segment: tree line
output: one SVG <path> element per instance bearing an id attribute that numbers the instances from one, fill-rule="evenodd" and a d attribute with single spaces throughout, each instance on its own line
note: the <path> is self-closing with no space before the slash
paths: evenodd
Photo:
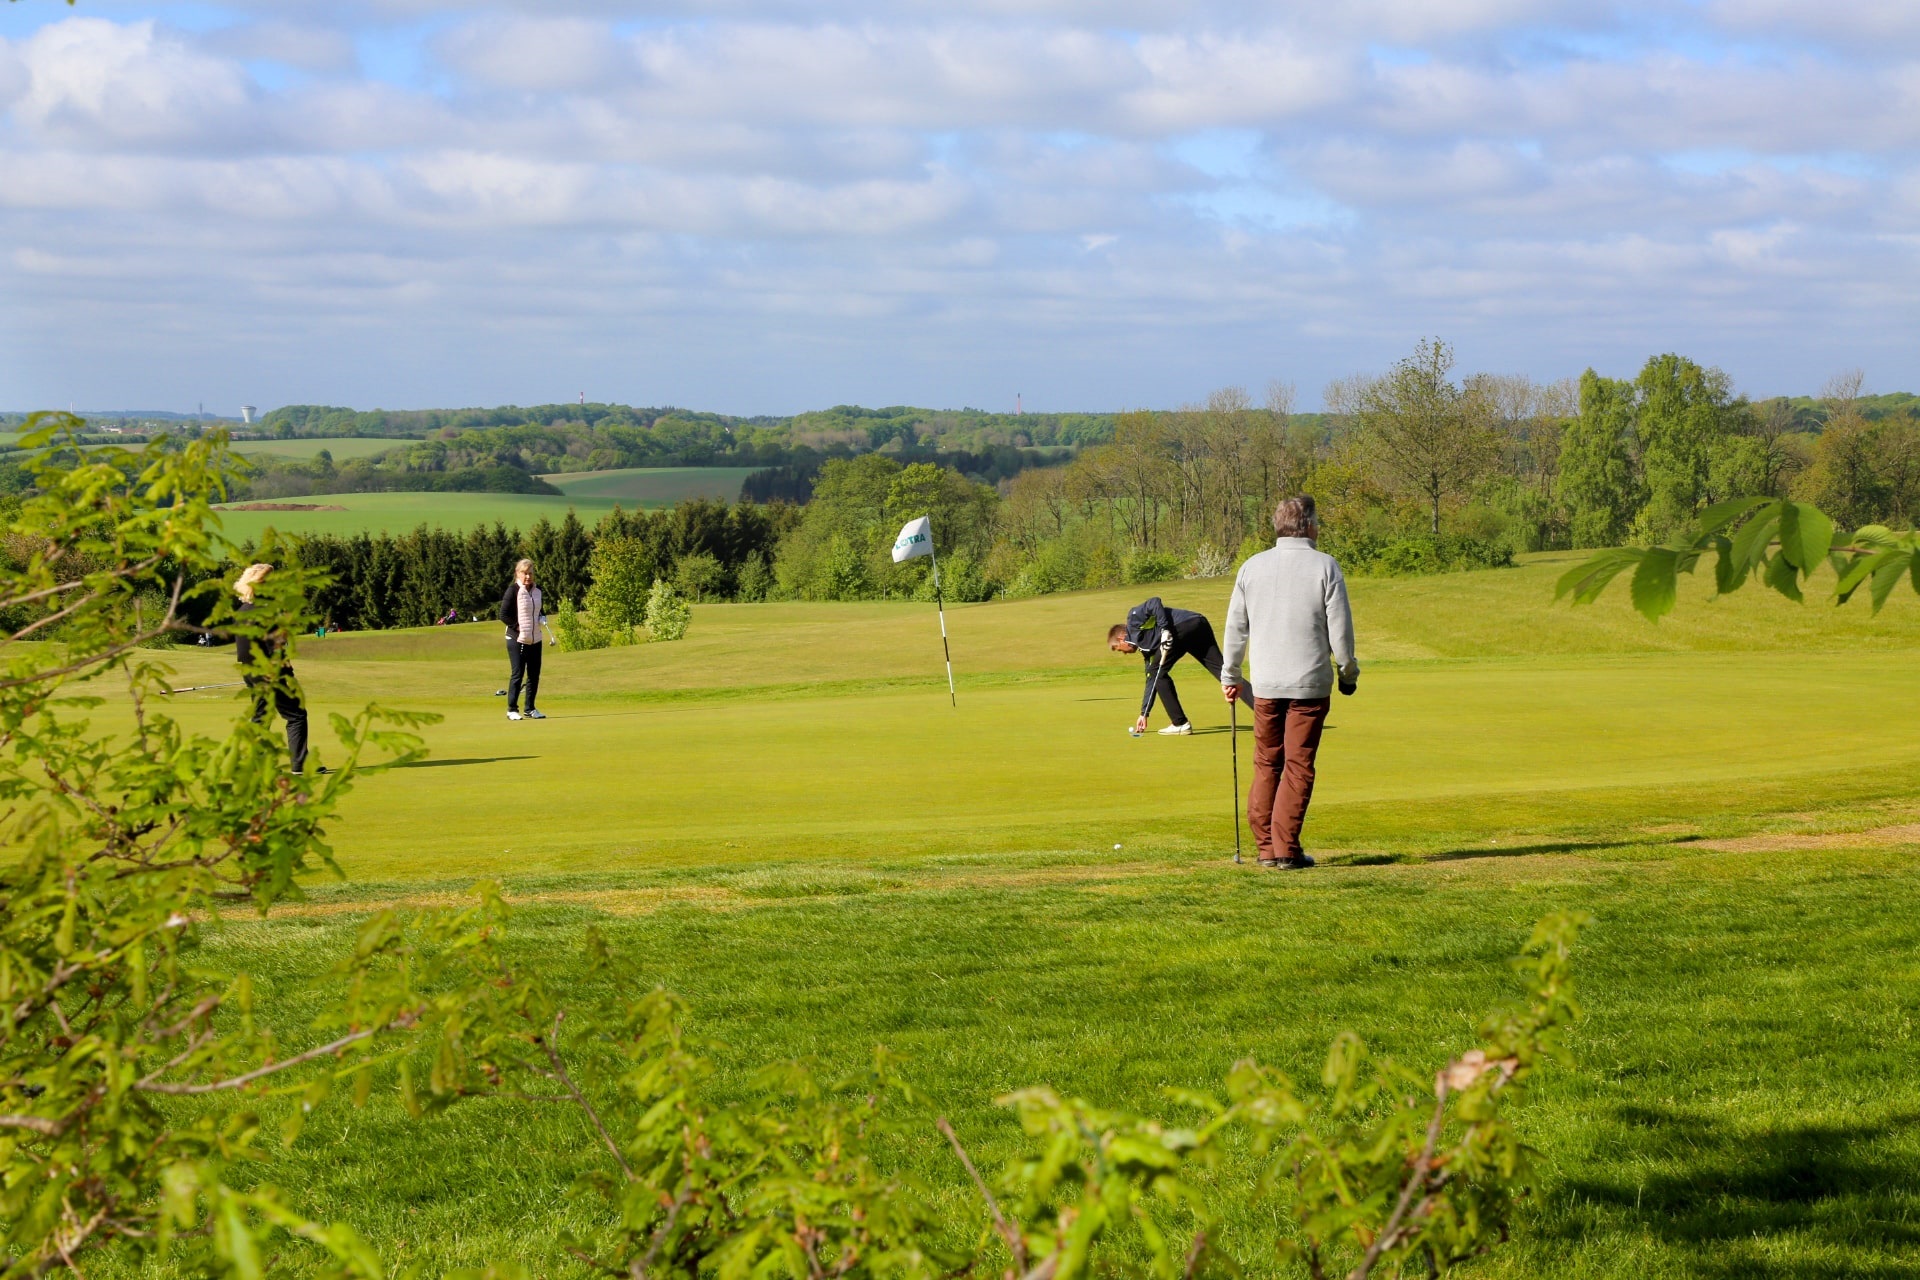
<path id="1" fill-rule="evenodd" d="M 784 505 L 729 504 L 698 498 L 658 512 L 613 510 L 590 529 L 571 510 L 558 524 L 543 518 L 524 533 L 498 522 L 461 532 L 423 526 L 402 534 L 304 535 L 278 540 L 270 547 L 243 547 L 242 558 L 285 551 L 299 566 L 328 575 L 312 601 L 313 613 L 331 628 L 358 630 L 431 625 L 453 611 L 462 619 L 492 617 L 519 558 L 532 558 L 545 598 L 556 608 L 562 599 L 583 604 L 594 584 L 592 569 L 596 545 L 617 538 L 626 548 L 622 568 L 647 584 L 665 580 L 692 600 L 765 599 L 772 587 L 771 564 L 781 537 L 798 519 L 797 509 Z"/>

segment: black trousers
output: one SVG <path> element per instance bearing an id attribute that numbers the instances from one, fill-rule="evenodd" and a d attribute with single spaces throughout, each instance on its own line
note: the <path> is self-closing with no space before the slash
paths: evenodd
<path id="1" fill-rule="evenodd" d="M 1182 656 L 1192 657 L 1219 683 L 1224 663 L 1224 657 L 1210 623 L 1203 618 L 1175 631 L 1175 644 L 1167 655 L 1164 669 L 1159 668 L 1159 654 L 1149 653 L 1149 678 L 1157 668 L 1161 673 L 1149 697 L 1148 706 L 1150 711 L 1153 696 L 1157 698 L 1174 726 L 1189 723 L 1169 671 Z M 1250 708 L 1254 705 L 1250 690 L 1243 686 L 1243 700 Z"/>
<path id="2" fill-rule="evenodd" d="M 524 680 L 527 711 L 535 710 L 540 676 L 543 645 L 538 642 L 527 644 L 509 638 L 506 642 L 510 663 L 510 679 L 508 687 L 508 710 L 518 710 L 521 689 Z"/>
<path id="3" fill-rule="evenodd" d="M 244 678 L 255 708 L 250 719 L 257 724 L 263 722 L 276 710 L 284 722 L 292 773 L 303 773 L 308 750 L 308 714 L 293 684 L 292 668 L 284 668 L 278 680 L 251 674 Z"/>

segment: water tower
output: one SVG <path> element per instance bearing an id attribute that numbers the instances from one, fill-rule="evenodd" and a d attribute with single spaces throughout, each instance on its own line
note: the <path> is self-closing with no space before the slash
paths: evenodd
<path id="1" fill-rule="evenodd" d="M 240 410 L 242 418 L 244 424 L 252 424 L 254 420 L 254 416 L 258 411 L 256 406 L 248 405 L 243 405 Z"/>

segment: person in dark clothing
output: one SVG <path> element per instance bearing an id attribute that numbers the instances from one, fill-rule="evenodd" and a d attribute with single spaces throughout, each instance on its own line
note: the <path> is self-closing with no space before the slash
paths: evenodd
<path id="1" fill-rule="evenodd" d="M 541 671 L 543 614 L 541 590 L 534 584 L 532 560 L 522 558 L 515 566 L 514 580 L 509 584 L 500 604 L 498 619 L 506 628 L 506 642 L 510 663 L 510 678 L 507 690 L 509 702 L 507 718 L 512 721 L 547 718 L 535 706 Z M 526 710 L 524 718 L 518 708 L 523 681 L 526 692 Z"/>
<path id="2" fill-rule="evenodd" d="M 1199 613 L 1166 607 L 1159 597 L 1152 597 L 1130 611 L 1127 622 L 1111 627 L 1108 634 L 1109 649 L 1122 654 L 1140 653 L 1144 656 L 1146 681 L 1140 713 L 1131 730 L 1136 736 L 1145 730 L 1156 694 L 1171 722 L 1159 732 L 1170 737 L 1193 732 L 1169 672 L 1182 656 L 1192 657 L 1218 681 L 1225 660 L 1209 620 Z M 1244 699 L 1250 707 L 1253 699 L 1249 693 Z"/>
<path id="3" fill-rule="evenodd" d="M 277 711 L 284 723 L 292 773 L 303 774 L 308 751 L 308 716 L 291 665 L 284 660 L 284 636 L 270 635 L 257 642 L 243 635 L 236 637 L 236 657 L 244 672 L 243 678 L 254 708 L 251 718 L 256 725 Z M 241 602 L 239 612 L 253 611 L 256 587 L 274 570 L 271 564 L 257 563 L 244 570 L 232 588 Z M 270 676 L 255 669 L 256 642 L 262 658 L 277 668 Z"/>

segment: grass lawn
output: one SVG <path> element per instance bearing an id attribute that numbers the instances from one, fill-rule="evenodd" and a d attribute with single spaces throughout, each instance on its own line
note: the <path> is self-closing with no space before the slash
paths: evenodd
<path id="1" fill-rule="evenodd" d="M 1252 1052 L 1309 1082 L 1342 1027 L 1419 1067 L 1468 1045 L 1477 1016 L 1513 989 L 1504 961 L 1540 914 L 1574 906 L 1596 915 L 1577 962 L 1587 1017 L 1572 1036 L 1579 1068 L 1550 1074 L 1522 1114 L 1544 1170 L 1514 1245 L 1471 1270 L 1510 1276 L 1920 1276 L 1920 787 L 1920 607 L 1899 597 L 1883 613 L 1794 606 L 1750 592 L 1648 627 L 1615 595 L 1590 610 L 1550 605 L 1554 556 L 1516 570 L 1354 584 L 1364 674 L 1359 697 L 1336 701 L 1307 839 L 1324 866 L 1297 876 L 1234 867 L 1226 712 L 1198 669 L 1176 669 L 1200 734 L 1130 740 L 1142 669 L 1100 647 L 1105 626 L 1149 590 L 1221 618 L 1227 582 L 1185 583 L 950 609 L 960 708 L 948 708 L 932 609 L 912 604 L 698 606 L 686 641 L 548 658 L 542 722 L 503 721 L 504 653 L 493 625 L 308 640 L 297 662 L 316 712 L 374 699 L 443 713 L 428 762 L 361 783 L 332 842 L 354 879 L 316 887 L 309 904 L 223 928 L 212 952 L 263 971 L 272 1016 L 303 1043 L 308 977 L 348 946 L 358 916 L 379 902 L 449 900 L 480 874 L 505 879 L 525 953 L 567 974 L 585 924 L 595 921 L 647 975 L 690 996 L 732 1090 L 761 1062 L 803 1054 L 851 1067 L 877 1042 L 896 1048 L 988 1163 L 1012 1154 L 1016 1130 L 993 1096 L 1038 1081 L 1104 1101 L 1156 1109 L 1163 1085 L 1214 1085 L 1231 1061 Z M 554 1242 L 586 1209 L 566 1188 L 594 1158 L 574 1114 L 527 1105 L 479 1104 L 416 1123 L 382 1100 L 363 1112 L 330 1105 L 269 1175 L 316 1215 L 351 1220 L 396 1264 L 456 1265 L 517 1256 L 541 1275 L 575 1275 Z M 964 1179 L 932 1141 L 900 1153 L 961 1213 Z M 1260 1221 L 1238 1221 L 1232 1243 L 1254 1274 L 1276 1274 Z M 177 658 L 181 685 L 232 678 L 224 656 L 188 651 Z M 214 693 L 181 696 L 178 715 L 211 731 L 233 704 Z"/>
<path id="2" fill-rule="evenodd" d="M 631 468 L 585 472 L 563 472 L 541 477 L 572 498 L 617 501 L 628 509 L 666 507 L 688 499 L 705 497 L 732 503 L 738 500 L 742 483 L 756 468 L 730 467 L 681 467 L 677 468 Z"/>
<path id="3" fill-rule="evenodd" d="M 238 542 L 257 541 L 270 526 L 284 533 L 404 533 L 422 524 L 463 532 L 478 524 L 498 522 L 524 530 L 544 516 L 557 525 L 572 508 L 589 527 L 616 505 L 615 500 L 539 495 L 479 493 L 376 492 L 275 499 L 263 504 L 275 509 L 240 509 L 255 504 L 243 503 L 220 508 L 226 534 Z"/>

